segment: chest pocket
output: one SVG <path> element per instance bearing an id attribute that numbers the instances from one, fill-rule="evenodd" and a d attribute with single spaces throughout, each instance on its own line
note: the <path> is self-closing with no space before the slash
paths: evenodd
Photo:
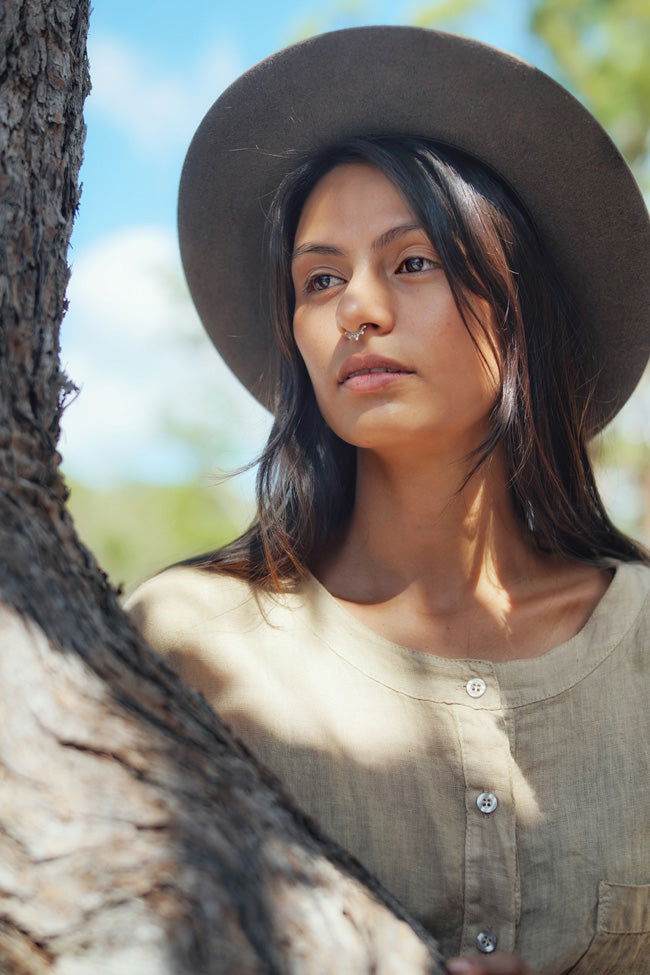
<path id="1" fill-rule="evenodd" d="M 586 952 L 569 971 L 567 975 L 639 975 L 650 975 L 650 885 L 633 886 L 600 882 L 599 890 L 596 933 Z"/>

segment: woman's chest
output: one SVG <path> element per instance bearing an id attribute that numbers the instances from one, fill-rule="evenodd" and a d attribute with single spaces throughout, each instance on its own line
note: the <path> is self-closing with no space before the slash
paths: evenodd
<path id="1" fill-rule="evenodd" d="M 450 659 L 478 658 L 498 662 L 537 658 L 570 640 L 582 629 L 605 593 L 611 580 L 611 572 L 588 568 L 571 571 L 566 579 L 562 575 L 515 600 L 503 589 L 492 587 L 477 587 L 470 598 L 456 606 L 443 607 L 429 604 L 425 594 L 408 586 L 386 601 L 371 600 L 361 603 L 338 600 L 340 606 L 370 631 L 393 643 L 416 651 Z"/>
<path id="2" fill-rule="evenodd" d="M 438 937 L 446 954 L 476 951 L 486 938 L 496 939 L 499 949 L 520 953 L 537 972 L 551 975 L 570 970 L 596 938 L 600 891 L 605 888 L 620 927 L 639 925 L 640 897 L 636 886 L 649 882 L 650 782 L 647 772 L 648 726 L 640 682 L 621 687 L 614 672 L 601 674 L 549 699 L 513 708 L 493 669 L 483 662 L 465 662 L 469 669 L 453 678 L 422 681 L 422 697 L 397 692 L 360 672 L 340 667 L 329 677 L 311 681 L 307 670 L 289 686 L 289 672 L 273 685 L 263 681 L 264 691 L 234 684 L 224 716 L 333 838 L 355 855 Z M 615 936 L 635 952 L 644 934 L 630 931 Z M 237 716 L 251 714 L 251 694 L 260 719 L 253 725 Z M 260 703 L 265 694 L 273 697 L 272 708 Z M 592 957 L 589 972 L 601 975 Z"/>

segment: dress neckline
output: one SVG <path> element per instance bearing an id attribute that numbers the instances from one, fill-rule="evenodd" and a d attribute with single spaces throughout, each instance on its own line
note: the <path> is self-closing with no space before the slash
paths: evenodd
<path id="1" fill-rule="evenodd" d="M 535 657 L 495 662 L 478 657 L 448 658 L 412 649 L 392 642 L 367 626 L 352 614 L 309 572 L 298 594 L 307 613 L 309 628 L 338 655 L 374 679 L 402 693 L 420 697 L 429 690 L 435 694 L 442 678 L 467 680 L 475 676 L 496 679 L 501 687 L 507 687 L 509 705 L 515 706 L 546 698 L 562 692 L 582 680 L 600 665 L 618 646 L 633 626 L 647 599 L 650 588 L 650 568 L 638 563 L 616 563 L 614 575 L 608 587 L 580 631 L 568 640 Z"/>

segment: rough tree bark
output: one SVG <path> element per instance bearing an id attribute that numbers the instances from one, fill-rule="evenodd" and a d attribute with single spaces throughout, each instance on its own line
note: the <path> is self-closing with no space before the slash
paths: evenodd
<path id="1" fill-rule="evenodd" d="M 85 42 L 88 0 L 5 0 L 0 15 L 1 250 L 0 281 L 0 735 L 0 969 L 3 975 L 199 975 L 203 973 L 442 972 L 435 943 L 357 863 L 322 836 L 196 694 L 182 685 L 142 643 L 130 627 L 105 577 L 77 538 L 67 510 L 56 450 L 62 406 L 70 387 L 58 366 L 58 330 L 65 306 L 66 252 L 79 193 L 77 180 L 83 141 L 82 105 L 88 88 Z"/>

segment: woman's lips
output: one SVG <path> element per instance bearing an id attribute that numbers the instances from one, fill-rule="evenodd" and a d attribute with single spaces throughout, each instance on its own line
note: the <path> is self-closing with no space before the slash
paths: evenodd
<path id="1" fill-rule="evenodd" d="M 377 368 L 372 370 L 354 372 L 345 379 L 342 385 L 348 389 L 360 391 L 371 391 L 381 389 L 414 374 L 403 370 L 385 369 L 381 369 Z"/>
<path id="2" fill-rule="evenodd" d="M 379 356 L 378 355 L 353 355 L 346 360 L 339 371 L 339 383 L 347 388 L 360 391 L 367 390 L 376 390 L 402 380 L 406 377 L 413 375 L 413 371 L 397 361 Z"/>

